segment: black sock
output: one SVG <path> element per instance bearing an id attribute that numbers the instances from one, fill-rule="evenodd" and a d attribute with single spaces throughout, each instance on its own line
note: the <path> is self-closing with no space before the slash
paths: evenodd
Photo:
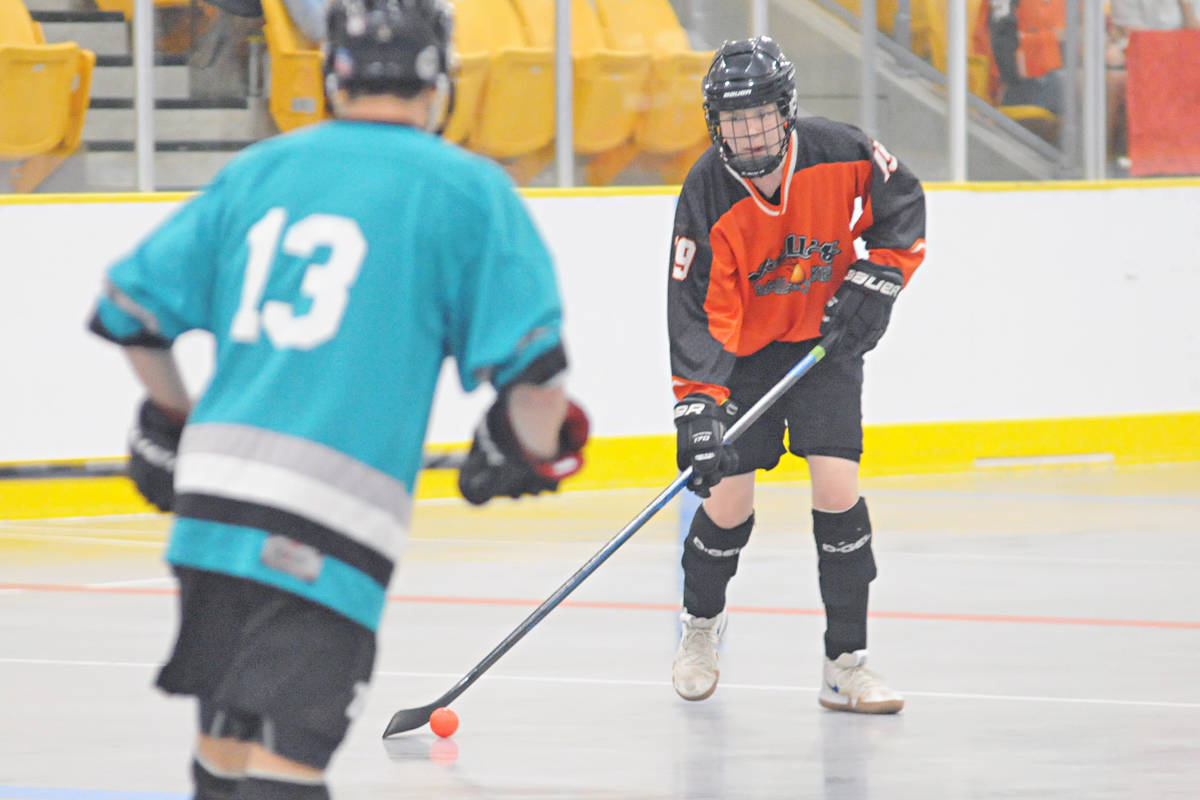
<path id="1" fill-rule="evenodd" d="M 877 575 L 871 544 L 872 532 L 865 499 L 860 497 L 857 503 L 847 511 L 836 513 L 813 510 L 813 529 L 817 547 L 820 589 L 826 612 L 825 652 L 828 658 L 835 659 L 842 653 L 865 649 L 869 584 Z"/>
<path id="2" fill-rule="evenodd" d="M 690 527 L 681 561 L 684 571 L 684 584 L 683 603 L 685 611 L 693 616 L 708 618 L 714 617 L 724 609 L 727 584 L 736 573 L 740 550 L 746 545 L 754 523 L 753 513 L 746 521 L 731 529 L 719 528 L 709 517 L 702 506 L 697 509 Z"/>
<path id="3" fill-rule="evenodd" d="M 192 773 L 195 790 L 194 800 L 232 800 L 239 781 L 235 778 L 214 774 L 198 757 L 194 757 L 192 763 Z"/>
<path id="4" fill-rule="evenodd" d="M 234 800 L 331 800 L 327 787 L 324 783 L 301 783 L 267 777 L 260 775 L 249 775 L 239 783 Z"/>

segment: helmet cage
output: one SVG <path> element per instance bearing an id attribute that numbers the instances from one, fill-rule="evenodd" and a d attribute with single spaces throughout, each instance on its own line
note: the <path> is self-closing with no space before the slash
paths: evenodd
<path id="1" fill-rule="evenodd" d="M 798 107 L 794 80 L 795 68 L 771 38 L 762 38 L 725 43 L 717 53 L 703 83 L 704 109 L 709 135 L 725 163 L 738 174 L 747 178 L 761 177 L 775 170 L 786 156 L 791 133 L 795 126 Z M 766 125 L 770 120 L 759 118 L 756 127 L 762 131 L 752 135 L 748 129 L 755 114 L 727 125 L 734 136 L 727 138 L 721 131 L 721 113 L 759 108 L 771 105 L 778 114 L 773 125 Z"/>

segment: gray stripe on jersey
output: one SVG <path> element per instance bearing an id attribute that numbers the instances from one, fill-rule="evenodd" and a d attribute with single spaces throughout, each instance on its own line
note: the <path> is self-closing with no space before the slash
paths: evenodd
<path id="1" fill-rule="evenodd" d="M 110 301 L 121 310 L 138 320 L 146 331 L 155 335 L 161 335 L 161 328 L 157 319 L 153 313 L 137 303 L 122 290 L 106 278 L 104 282 L 104 292 Z"/>
<path id="2" fill-rule="evenodd" d="M 406 537 L 413 503 L 404 483 L 336 450 L 305 439 L 244 424 L 224 423 L 195 423 L 185 427 L 176 472 L 176 493 L 196 492 L 256 503 L 301 515 L 345 535 L 394 560 Z"/>

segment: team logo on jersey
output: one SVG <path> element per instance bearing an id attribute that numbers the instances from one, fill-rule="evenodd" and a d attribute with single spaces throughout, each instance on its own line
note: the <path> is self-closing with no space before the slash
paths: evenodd
<path id="1" fill-rule="evenodd" d="M 789 234 L 785 240 L 784 248 L 778 256 L 766 259 L 747 277 L 754 286 L 755 294 L 759 296 L 770 294 L 788 294 L 792 292 L 808 293 L 812 282 L 829 282 L 832 278 L 832 263 L 835 256 L 841 253 L 839 240 L 824 242 L 800 234 Z M 784 267 L 792 267 L 791 275 L 766 279 L 768 275 Z M 818 257 L 821 263 L 812 267 L 806 276 L 804 261 Z"/>

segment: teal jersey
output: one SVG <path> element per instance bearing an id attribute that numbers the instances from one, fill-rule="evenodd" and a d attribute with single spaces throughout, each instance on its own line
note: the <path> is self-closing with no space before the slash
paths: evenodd
<path id="1" fill-rule="evenodd" d="M 176 519 L 168 552 L 169 561 L 267 582 L 327 605 L 372 629 L 378 625 L 386 587 L 407 533 L 414 489 L 437 378 L 444 358 L 453 356 L 465 391 L 487 380 L 500 387 L 561 340 L 561 302 L 551 259 L 511 181 L 498 166 L 413 128 L 379 123 L 338 121 L 317 125 L 249 147 L 128 256 L 111 266 L 95 319 L 117 342 L 170 341 L 189 329 L 209 330 L 216 342 L 214 371 L 186 426 L 176 466 Z"/>

